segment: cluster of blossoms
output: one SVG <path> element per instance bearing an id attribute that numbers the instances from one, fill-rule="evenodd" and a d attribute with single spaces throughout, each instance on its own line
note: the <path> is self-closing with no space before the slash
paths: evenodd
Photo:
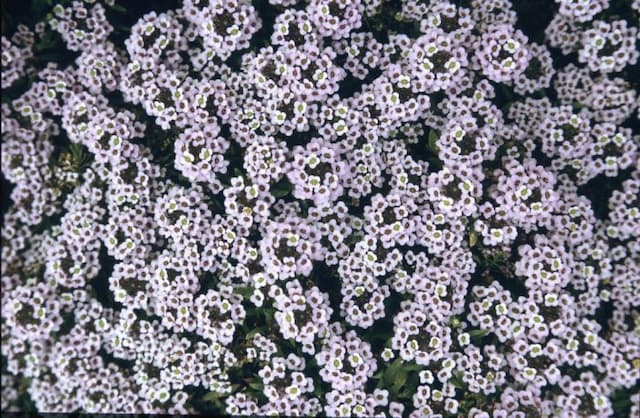
<path id="1" fill-rule="evenodd" d="M 638 71 L 640 2 L 604 0 L 489 1 L 273 0 L 186 0 L 171 10 L 134 9 L 123 29 L 123 6 L 112 0 L 62 0 L 33 29 L 19 24 L 13 34 L 2 34 L 2 177 L 3 201 L 1 247 L 2 411 L 56 412 L 181 414 L 208 411 L 237 415 L 426 417 L 635 416 L 640 413 L 640 108 Z M 534 3 L 550 13 L 538 23 L 523 22 Z"/>

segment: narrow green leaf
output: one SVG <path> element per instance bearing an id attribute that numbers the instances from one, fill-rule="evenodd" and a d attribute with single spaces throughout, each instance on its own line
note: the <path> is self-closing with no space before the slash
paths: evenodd
<path id="1" fill-rule="evenodd" d="M 292 190 L 292 186 L 287 180 L 283 180 L 273 185 L 271 189 L 271 193 L 274 197 L 279 198 L 287 196 Z"/>
<path id="2" fill-rule="evenodd" d="M 362 235 L 354 233 L 347 237 L 346 241 L 345 239 L 345 244 L 348 245 L 353 245 L 361 241 L 362 241 Z"/>
<path id="3" fill-rule="evenodd" d="M 469 237 L 469 243 L 470 247 L 474 247 L 477 244 L 478 238 L 477 232 L 475 230 L 471 230 Z"/>
<path id="4" fill-rule="evenodd" d="M 110 8 L 115 11 L 121 13 L 127 13 L 127 9 L 123 6 L 119 4 L 113 4 Z"/>
<path id="5" fill-rule="evenodd" d="M 253 382 L 248 382 L 248 387 L 256 391 L 260 392 L 264 389 L 264 385 L 262 382 L 258 381 L 251 381 Z"/>
<path id="6" fill-rule="evenodd" d="M 271 321 L 273 319 L 274 311 L 273 309 L 262 309 L 262 311 L 267 321 Z"/>
<path id="7" fill-rule="evenodd" d="M 439 152 L 439 149 L 437 145 L 437 141 L 439 138 L 439 134 L 436 130 L 432 129 L 429 131 L 428 138 L 428 146 L 431 150 L 435 152 Z"/>
<path id="8" fill-rule="evenodd" d="M 52 0 L 32 0 L 31 3 L 31 11 L 34 17 L 40 18 L 44 15 L 47 10 L 49 10 L 52 4 Z"/>
<path id="9" fill-rule="evenodd" d="M 202 399 L 205 401 L 214 402 L 219 401 L 219 400 L 222 395 L 218 392 L 213 391 L 204 395 Z"/>
<path id="10" fill-rule="evenodd" d="M 409 377 L 403 388 L 402 388 L 398 394 L 398 398 L 403 399 L 411 399 L 415 393 L 418 385 L 419 385 L 419 378 L 417 374 L 414 373 L 409 375 Z"/>
<path id="11" fill-rule="evenodd" d="M 233 172 L 236 177 L 242 177 L 244 181 L 245 180 L 246 180 L 245 174 L 240 168 L 236 167 L 235 167 Z"/>
<path id="12" fill-rule="evenodd" d="M 449 381 L 449 383 L 453 386 L 458 389 L 463 389 L 464 387 L 464 383 L 460 376 L 458 374 L 454 374 Z"/>
<path id="13" fill-rule="evenodd" d="M 239 286 L 234 289 L 234 293 L 236 293 L 244 297 L 245 298 L 247 298 L 251 296 L 254 290 L 252 287 L 244 286 Z"/>
<path id="14" fill-rule="evenodd" d="M 482 338 L 489 334 L 489 331 L 487 330 L 479 329 L 475 329 L 468 332 L 471 338 Z"/>
<path id="15" fill-rule="evenodd" d="M 254 328 L 250 331 L 247 333 L 245 338 L 250 338 L 259 333 L 265 333 L 263 332 L 267 329 L 264 327 L 257 327 L 255 328 Z"/>
<path id="16" fill-rule="evenodd" d="M 395 378 L 392 382 L 390 387 L 392 394 L 396 394 L 397 395 L 402 387 L 404 386 L 406 382 L 408 377 L 408 373 L 404 371 L 401 371 L 401 372 L 397 374 Z"/>
<path id="17" fill-rule="evenodd" d="M 424 369 L 424 366 L 414 363 L 408 363 L 402 366 L 402 368 L 403 370 L 408 372 L 421 371 Z"/>
<path id="18" fill-rule="evenodd" d="M 387 368 L 384 373 L 384 381 L 387 382 L 394 382 L 401 370 L 401 365 L 402 361 L 400 358 L 396 358 Z"/>

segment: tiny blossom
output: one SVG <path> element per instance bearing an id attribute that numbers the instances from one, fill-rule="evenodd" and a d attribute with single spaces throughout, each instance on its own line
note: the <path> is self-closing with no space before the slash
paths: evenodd
<path id="1" fill-rule="evenodd" d="M 554 74 L 553 64 L 550 52 L 544 46 L 537 44 L 529 44 L 529 53 L 531 57 L 527 66 L 522 73 L 514 78 L 514 89 L 518 94 L 531 93 L 542 88 L 548 88 L 552 79 Z"/>
<path id="2" fill-rule="evenodd" d="M 307 276 L 312 272 L 312 260 L 322 258 L 322 248 L 317 241 L 319 237 L 313 227 L 307 227 L 303 229 L 293 229 L 301 225 L 302 220 L 289 219 L 287 223 L 281 222 L 269 222 L 264 225 L 263 237 L 260 241 L 260 249 L 261 261 L 267 275 L 282 279 L 290 278 L 297 274 Z"/>
<path id="3" fill-rule="evenodd" d="M 377 364 L 371 352 L 369 345 L 363 342 L 356 336 L 355 332 L 351 331 L 341 335 L 332 335 L 327 338 L 322 350 L 315 355 L 317 363 L 321 366 L 320 377 L 329 384 L 336 390 L 340 392 L 350 391 L 363 388 L 368 378 L 372 376 L 377 369 Z"/>
<path id="4" fill-rule="evenodd" d="M 544 239 L 541 235 L 536 241 L 536 247 L 523 246 L 518 249 L 521 259 L 515 266 L 515 270 L 516 274 L 525 277 L 525 286 L 535 289 L 540 289 L 542 292 L 549 293 L 557 292 L 560 288 L 564 287 L 570 278 L 569 274 L 573 262 L 568 255 L 561 252 L 545 244 Z"/>
<path id="5" fill-rule="evenodd" d="M 302 287 L 298 281 L 287 282 L 287 293 L 281 293 L 281 289 L 273 287 L 268 294 L 275 299 L 275 305 L 278 310 L 274 315 L 285 338 L 292 338 L 303 344 L 303 351 L 311 354 L 315 353 L 314 343 L 316 338 L 326 334 L 332 310 L 328 305 L 328 295 L 322 293 L 315 287 L 310 289 L 303 293 Z"/>
<path id="6" fill-rule="evenodd" d="M 175 58 L 170 55 L 171 48 L 177 48 L 184 49 L 186 46 L 186 42 L 179 34 L 182 28 L 173 12 L 165 13 L 159 15 L 155 12 L 151 12 L 140 19 L 131 29 L 132 34 L 125 42 L 126 47 L 130 58 L 129 67 L 136 72 L 140 70 L 149 70 L 158 65 L 159 61 L 164 58 L 168 61 Z M 126 79 L 122 81 L 127 83 Z"/>
<path id="7" fill-rule="evenodd" d="M 413 18 L 419 19 L 421 32 L 426 33 L 429 27 L 439 27 L 449 33 L 457 44 L 466 45 L 470 38 L 472 29 L 474 25 L 474 21 L 471 16 L 469 9 L 457 6 L 447 1 L 442 1 L 434 2 L 429 8 L 425 10 L 426 14 L 418 12 L 421 5 L 413 1 L 409 1 L 403 4 L 403 14 L 408 12 L 407 11 L 410 6 L 415 10 Z"/>
<path id="8" fill-rule="evenodd" d="M 542 151 L 550 157 L 554 157 L 563 162 L 568 163 L 577 158 L 581 158 L 586 153 L 586 147 L 589 142 L 589 134 L 591 127 L 589 124 L 589 119 L 573 113 L 569 106 L 564 106 L 559 108 L 549 108 L 545 113 L 538 135 L 542 142 Z"/>
<path id="9" fill-rule="evenodd" d="M 347 37 L 351 31 L 360 27 L 364 8 L 363 1 L 359 0 L 349 2 L 342 0 L 311 0 L 307 8 L 310 18 L 319 34 L 323 36 L 330 36 L 336 39 Z"/>
<path id="10" fill-rule="evenodd" d="M 104 42 L 112 31 L 113 27 L 108 22 L 106 18 L 104 6 L 97 4 L 88 9 L 81 1 L 74 1 L 71 6 L 65 7 L 58 5 L 53 8 L 53 16 L 48 22 L 50 26 L 61 34 L 70 51 L 85 51 Z"/>
<path id="11" fill-rule="evenodd" d="M 300 10 L 288 9 L 278 15 L 274 26 L 275 30 L 271 38 L 273 45 L 292 43 L 296 46 L 304 48 L 306 44 L 313 45 L 318 45 L 317 34 L 313 31 L 314 27 L 306 10 Z"/>
<path id="12" fill-rule="evenodd" d="M 595 140 L 591 145 L 590 152 L 600 163 L 602 170 L 606 176 L 612 177 L 617 175 L 618 171 L 630 167 L 632 163 L 638 159 L 637 154 L 638 145 L 631 140 L 631 130 L 623 128 L 616 128 L 612 123 L 602 123 L 594 126 L 592 133 Z"/>
<path id="13" fill-rule="evenodd" d="M 213 343 L 218 342 L 224 345 L 228 345 L 232 340 L 235 329 L 235 324 L 242 323 L 245 316 L 245 310 L 239 303 L 231 301 L 221 297 L 217 291 L 210 290 L 205 294 L 200 296 L 194 301 L 196 309 L 195 313 L 197 320 L 196 332 Z"/>
<path id="14" fill-rule="evenodd" d="M 207 124 L 200 127 L 193 127 L 185 129 L 177 139 L 174 144 L 175 154 L 175 167 L 182 172 L 184 176 L 190 180 L 209 184 L 209 186 L 213 191 L 217 191 L 221 190 L 222 186 L 220 182 L 216 177 L 216 173 L 225 172 L 227 168 L 227 163 L 222 156 L 230 144 L 223 138 L 218 136 L 220 129 L 216 124 Z"/>
<path id="15" fill-rule="evenodd" d="M 601 122 L 610 122 L 618 124 L 632 115 L 633 111 L 638 109 L 640 105 L 637 92 L 629 87 L 629 83 L 620 78 L 609 79 L 603 78 L 597 80 L 585 91 L 587 95 L 584 101 L 593 114 L 594 119 Z"/>
<path id="16" fill-rule="evenodd" d="M 77 60 L 79 81 L 81 84 L 85 85 L 90 92 L 95 93 L 99 93 L 103 88 L 108 91 L 114 91 L 118 86 L 118 74 L 121 72 L 122 58 L 112 43 L 106 43 L 87 52 L 83 52 Z"/>
<path id="17" fill-rule="evenodd" d="M 587 64 L 590 70 L 606 73 L 611 72 L 618 72 L 625 68 L 625 66 L 635 64 L 638 58 L 639 54 L 636 47 L 636 41 L 637 29 L 634 27 L 628 27 L 626 21 L 619 20 L 608 23 L 601 21 L 594 21 L 593 28 L 584 32 L 581 41 L 582 47 L 579 52 L 579 62 Z"/>
<path id="18" fill-rule="evenodd" d="M 638 226 L 638 222 L 640 222 L 640 215 L 638 207 L 639 202 L 637 198 L 640 189 L 638 180 L 634 179 L 629 179 L 624 182 L 622 186 L 622 190 L 618 190 L 614 191 L 609 203 L 611 211 L 609 215 L 613 225 L 615 238 L 622 240 L 626 240 L 632 237 L 637 237 L 640 233 Z"/>
<path id="19" fill-rule="evenodd" d="M 12 85 L 14 81 L 22 77 L 25 73 L 25 66 L 32 53 L 31 48 L 21 48 L 2 35 L 1 43 L 2 45 L 2 54 L 1 69 L 2 79 L 1 79 L 3 87 L 8 87 Z"/>
<path id="20" fill-rule="evenodd" d="M 380 59 L 379 55 L 382 51 L 383 45 L 375 39 L 371 33 L 367 32 L 360 32 L 356 33 L 352 33 L 348 39 L 342 40 L 335 43 L 335 49 L 338 54 L 346 54 L 346 61 L 344 65 L 345 69 L 351 73 L 355 77 L 359 79 L 363 79 L 375 69 L 379 66 Z"/>
<path id="21" fill-rule="evenodd" d="M 446 89 L 451 85 L 459 83 L 464 73 L 464 69 L 467 65 L 467 55 L 462 47 L 453 48 L 456 43 L 452 40 L 452 36 L 438 30 L 430 30 L 415 41 L 407 59 L 410 72 L 405 76 L 400 76 L 398 81 L 401 87 L 410 89 L 416 92 L 432 92 Z"/>
<path id="22" fill-rule="evenodd" d="M 497 187 L 503 194 L 496 196 L 497 207 L 496 212 L 497 218 L 513 223 L 526 229 L 531 229 L 535 224 L 543 225 L 550 220 L 549 214 L 557 204 L 557 197 L 554 187 L 555 179 L 553 174 L 536 164 L 535 160 L 527 160 L 524 165 L 512 160 L 506 160 L 505 165 L 508 169 L 509 176 L 501 176 Z"/>
<path id="23" fill-rule="evenodd" d="M 225 59 L 233 52 L 247 47 L 253 34 L 261 28 L 261 21 L 258 17 L 254 8 L 249 2 L 243 0 L 237 1 L 207 1 L 191 0 L 185 2 L 183 9 L 185 16 L 196 29 L 197 34 L 201 37 L 206 51 Z"/>
<path id="24" fill-rule="evenodd" d="M 497 82 L 509 82 L 522 73 L 527 67 L 531 58 L 530 52 L 527 49 L 527 38 L 523 33 L 518 30 L 514 31 L 512 27 L 508 25 L 503 24 L 490 27 L 475 44 L 476 53 L 472 62 L 490 79 Z"/>
<path id="25" fill-rule="evenodd" d="M 563 54 L 568 54 L 578 49 L 580 41 L 581 33 L 577 22 L 560 14 L 556 14 L 549 23 L 545 31 L 546 38 L 551 46 L 556 48 L 560 48 Z"/>
<path id="26" fill-rule="evenodd" d="M 274 137 L 258 137 L 256 141 L 247 147 L 246 156 L 244 160 L 244 167 L 248 176 L 254 184 L 263 185 L 267 185 L 280 179 L 283 173 L 285 157 L 286 146 L 284 142 L 277 143 Z"/>
<path id="27" fill-rule="evenodd" d="M 609 6 L 609 0 L 554 0 L 560 4 L 559 13 L 568 18 L 580 22 L 586 22 L 592 19 L 596 15 Z"/>
<path id="28" fill-rule="evenodd" d="M 489 26 L 496 24 L 507 24 L 514 25 L 517 19 L 516 13 L 512 8 L 511 2 L 504 0 L 492 0 L 488 1 L 480 0 L 471 0 L 471 15 L 474 21 L 474 25 L 482 32 L 486 31 Z"/>
<path id="29" fill-rule="evenodd" d="M 293 193 L 296 198 L 313 200 L 316 207 L 330 204 L 343 194 L 342 178 L 346 176 L 346 164 L 342 162 L 334 147 L 327 146 L 319 140 L 311 140 L 305 148 L 300 147 L 293 150 L 293 161 L 287 175 L 294 187 Z"/>

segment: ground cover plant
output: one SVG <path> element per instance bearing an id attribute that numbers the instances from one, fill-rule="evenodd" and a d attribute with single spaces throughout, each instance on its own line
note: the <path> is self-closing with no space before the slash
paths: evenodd
<path id="1" fill-rule="evenodd" d="M 2 2 L 2 262 L 2 411 L 52 412 L 209 413 L 236 415 L 440 417 L 579 417 L 640 416 L 640 169 L 638 0 L 303 0 L 66 1 Z"/>

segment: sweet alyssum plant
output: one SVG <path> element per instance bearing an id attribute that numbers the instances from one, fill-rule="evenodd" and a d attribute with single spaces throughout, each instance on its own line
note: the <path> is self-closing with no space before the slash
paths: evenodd
<path id="1" fill-rule="evenodd" d="M 179 413 L 208 411 L 236 415 L 440 417 L 594 417 L 640 415 L 640 214 L 638 21 L 640 4 L 637 0 L 458 1 L 372 0 L 189 0 L 138 5 L 126 1 L 37 1 L 44 15 L 30 26 L 2 24 L 2 166 L 4 205 L 2 235 L 2 411 Z"/>

